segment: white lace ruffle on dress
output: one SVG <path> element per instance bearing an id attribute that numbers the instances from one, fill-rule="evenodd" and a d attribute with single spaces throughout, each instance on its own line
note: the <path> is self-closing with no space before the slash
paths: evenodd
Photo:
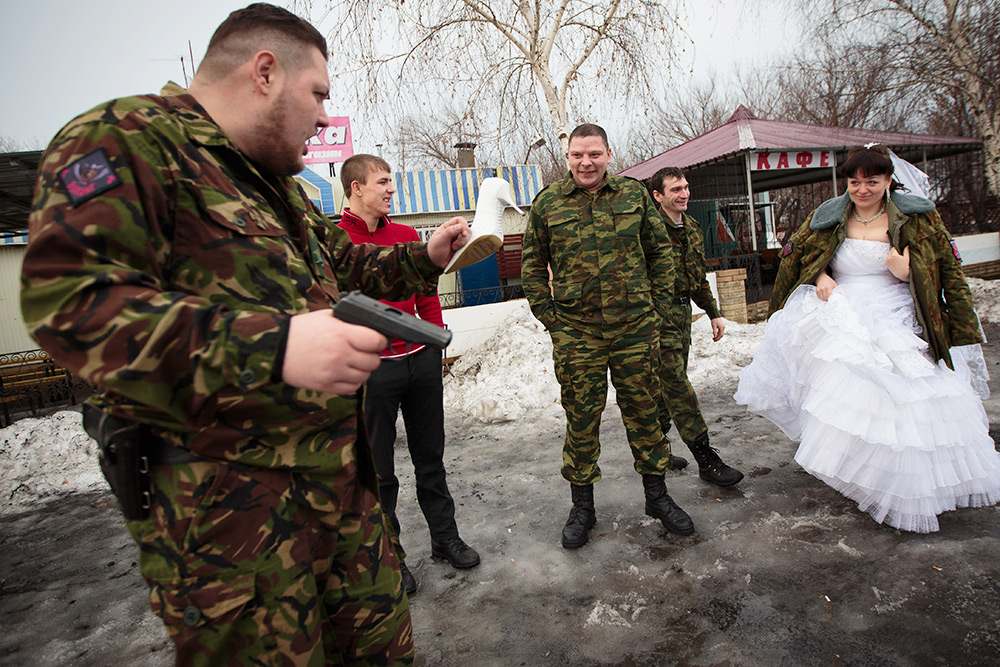
<path id="1" fill-rule="evenodd" d="M 800 286 L 768 321 L 763 341 L 750 365 L 741 371 L 735 400 L 774 422 L 791 439 L 800 443 L 794 459 L 807 471 L 851 499 L 878 521 L 907 531 L 930 532 L 938 530 L 937 514 L 957 508 L 985 506 L 1000 503 L 1000 455 L 988 433 L 989 425 L 980 397 L 988 396 L 986 365 L 979 345 L 953 349 L 954 371 L 931 361 L 917 323 L 908 284 L 899 281 L 884 267 L 889 244 L 847 238 L 830 265 L 838 285 L 827 302 L 820 301 L 813 286 Z"/>

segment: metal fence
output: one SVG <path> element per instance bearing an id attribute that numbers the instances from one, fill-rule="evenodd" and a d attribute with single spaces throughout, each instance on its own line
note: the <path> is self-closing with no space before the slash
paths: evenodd
<path id="1" fill-rule="evenodd" d="M 444 309 L 495 303 L 517 299 L 524 298 L 524 294 L 522 284 L 510 285 L 450 292 L 439 292 L 438 296 Z"/>

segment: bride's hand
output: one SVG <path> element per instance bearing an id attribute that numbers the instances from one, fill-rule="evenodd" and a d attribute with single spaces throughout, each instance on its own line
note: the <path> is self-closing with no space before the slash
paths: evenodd
<path id="1" fill-rule="evenodd" d="M 836 281 L 824 271 L 816 278 L 815 284 L 816 286 L 816 293 L 817 297 L 824 301 L 827 301 L 837 285 Z"/>
<path id="2" fill-rule="evenodd" d="M 909 250 L 907 246 L 901 255 L 893 246 L 890 250 L 885 263 L 887 268 L 895 277 L 904 282 L 909 282 L 910 273 L 909 262 Z"/>

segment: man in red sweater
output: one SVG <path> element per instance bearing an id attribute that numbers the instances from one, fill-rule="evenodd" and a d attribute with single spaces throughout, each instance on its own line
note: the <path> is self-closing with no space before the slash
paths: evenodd
<path id="1" fill-rule="evenodd" d="M 414 468 L 417 499 L 428 525 L 432 541 L 432 556 L 446 559 L 455 568 L 472 568 L 480 563 L 479 555 L 460 538 L 455 519 L 455 505 L 447 485 L 443 456 L 445 435 L 444 430 L 441 352 L 436 348 L 420 345 L 413 346 L 395 338 L 381 354 L 382 362 L 369 378 L 366 387 L 364 411 L 380 486 L 383 508 L 395 531 L 394 544 L 398 552 L 404 587 L 408 594 L 414 594 L 418 584 L 404 562 L 405 554 L 399 539 L 400 525 L 395 512 L 400 482 L 394 472 L 394 448 L 398 410 L 402 411 L 408 446 Z M 388 215 L 395 190 L 388 163 L 374 155 L 358 154 L 343 163 L 340 176 L 348 204 L 339 223 L 355 243 L 372 243 L 383 246 L 420 240 L 416 231 L 408 226 L 391 222 Z M 438 295 L 414 296 L 403 302 L 385 302 L 399 309 L 439 326 L 444 327 Z"/>

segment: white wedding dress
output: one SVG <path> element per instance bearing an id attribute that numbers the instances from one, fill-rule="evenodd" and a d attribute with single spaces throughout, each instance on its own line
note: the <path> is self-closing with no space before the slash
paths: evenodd
<path id="1" fill-rule="evenodd" d="M 847 238 L 829 266 L 838 285 L 826 303 L 817 298 L 814 286 L 799 286 L 767 323 L 764 338 L 751 364 L 741 371 L 735 400 L 777 424 L 789 438 L 800 443 L 794 459 L 807 471 L 852 500 L 877 521 L 904 530 L 926 533 L 938 530 L 937 514 L 960 507 L 978 507 L 1000 503 L 1000 456 L 989 434 L 989 424 L 980 398 L 988 396 L 988 377 L 980 345 L 952 349 L 956 372 L 931 361 L 917 323 L 908 284 L 899 281 L 884 267 L 890 244 Z"/>

